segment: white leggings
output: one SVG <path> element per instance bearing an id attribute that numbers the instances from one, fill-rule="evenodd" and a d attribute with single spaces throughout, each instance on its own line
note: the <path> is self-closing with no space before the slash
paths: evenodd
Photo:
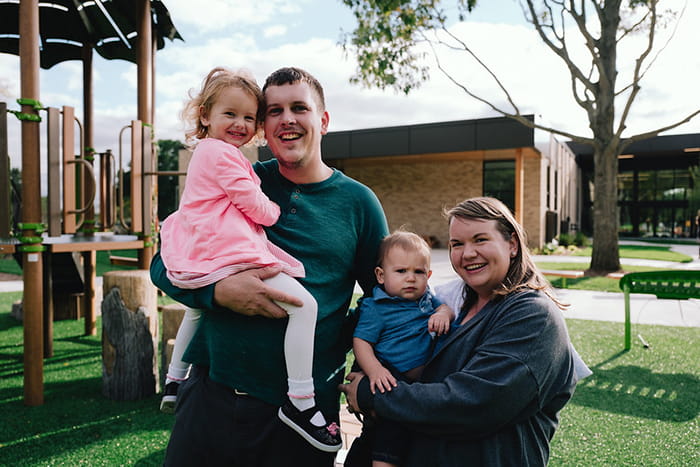
<path id="1" fill-rule="evenodd" d="M 314 339 L 317 314 L 317 303 L 311 294 L 294 278 L 283 273 L 263 281 L 269 286 L 301 299 L 305 303 L 301 308 L 282 302 L 275 302 L 288 312 L 289 318 L 284 340 L 284 348 L 288 377 L 289 391 L 288 395 L 292 398 L 304 399 L 314 397 L 314 390 L 312 372 Z M 180 381 L 186 379 L 190 365 L 182 361 L 182 357 L 198 326 L 202 311 L 186 307 L 185 314 L 178 330 L 167 376 L 169 380 Z"/>

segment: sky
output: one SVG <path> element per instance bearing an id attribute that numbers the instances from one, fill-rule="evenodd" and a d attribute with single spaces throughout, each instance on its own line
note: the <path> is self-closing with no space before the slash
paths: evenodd
<path id="1" fill-rule="evenodd" d="M 312 72 L 324 86 L 330 119 L 330 131 L 360 129 L 499 116 L 491 108 L 467 95 L 435 69 L 433 60 L 427 60 L 432 67 L 430 81 L 407 96 L 392 90 L 366 89 L 348 82 L 356 67 L 353 57 L 345 56 L 339 43 L 342 33 L 351 31 L 355 25 L 351 11 L 338 0 L 209 0 L 202 2 L 187 0 L 163 0 L 184 41 L 169 42 L 156 54 L 156 139 L 183 139 L 183 126 L 179 114 L 190 90 L 197 88 L 209 70 L 219 65 L 250 70 L 261 85 L 269 73 L 282 66 L 297 66 Z M 523 113 L 534 113 L 539 122 L 583 136 L 590 136 L 586 115 L 572 100 L 568 71 L 524 21 L 517 0 L 482 0 L 476 10 L 461 22 L 451 22 L 451 30 L 469 43 L 500 78 Z M 690 0 L 671 40 L 642 81 L 642 88 L 628 120 L 627 136 L 674 123 L 700 107 L 700 26 L 700 1 Z M 136 66 L 126 61 L 107 61 L 94 54 L 94 146 L 98 152 L 119 147 L 119 130 L 136 117 Z M 78 117 L 82 115 L 82 64 L 72 60 L 40 72 L 41 102 L 46 106 L 74 106 Z M 503 104 L 504 97 L 483 72 L 479 72 L 462 54 L 442 54 L 441 60 L 459 82 L 468 85 L 489 100 Z M 10 109 L 16 109 L 20 86 L 19 57 L 0 53 L 0 100 L 6 100 Z M 634 63 L 633 47 L 620 50 L 618 65 L 619 81 L 628 78 Z M 10 151 L 14 167 L 20 164 L 19 123 L 10 122 Z M 700 116 L 692 121 L 664 134 L 700 133 Z M 661 0 L 662 7 L 683 7 L 684 0 Z M 644 36 L 632 38 L 637 47 Z M 660 36 L 667 36 L 673 29 L 668 27 Z"/>

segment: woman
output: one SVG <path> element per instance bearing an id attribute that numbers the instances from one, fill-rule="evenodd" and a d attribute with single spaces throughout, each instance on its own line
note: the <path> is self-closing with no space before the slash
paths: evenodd
<path id="1" fill-rule="evenodd" d="M 549 444 L 558 425 L 558 413 L 572 396 L 577 379 L 575 368 L 577 356 L 571 345 L 561 310 L 563 306 L 552 294 L 549 284 L 537 270 L 527 249 L 524 231 L 500 200 L 485 197 L 468 199 L 447 212 L 449 223 L 449 249 L 452 266 L 461 279 L 456 285 L 462 289 L 463 304 L 449 334 L 438 342 L 436 350 L 419 381 L 412 384 L 401 383 L 389 392 L 372 394 L 367 379 L 360 373 L 348 374 L 349 383 L 339 387 L 346 394 L 350 410 L 371 413 L 402 423 L 409 428 L 412 436 L 403 466 L 522 465 L 546 465 L 549 457 Z M 364 432 L 350 451 L 346 465 L 364 465 Z"/>

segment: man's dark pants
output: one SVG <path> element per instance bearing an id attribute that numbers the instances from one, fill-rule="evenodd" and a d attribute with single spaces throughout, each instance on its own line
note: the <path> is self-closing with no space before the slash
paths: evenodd
<path id="1" fill-rule="evenodd" d="M 313 447 L 290 428 L 279 420 L 277 413 L 279 408 L 249 396 L 236 394 L 234 390 L 209 379 L 208 368 L 194 366 L 189 379 L 179 387 L 175 421 L 166 453 L 164 466 L 187 466 L 272 467 L 286 466 L 333 467 L 335 454 L 323 452 Z"/>

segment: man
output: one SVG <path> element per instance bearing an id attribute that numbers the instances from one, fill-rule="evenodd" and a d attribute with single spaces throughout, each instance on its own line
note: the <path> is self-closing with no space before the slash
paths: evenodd
<path id="1" fill-rule="evenodd" d="M 339 402 L 337 388 L 343 377 L 345 355 L 350 346 L 350 335 L 342 333 L 355 281 L 369 294 L 374 284 L 373 272 L 378 245 L 388 231 L 381 205 L 371 190 L 326 165 L 321 158 L 321 138 L 327 131 L 329 119 L 321 86 L 313 76 L 298 68 L 284 68 L 270 74 L 263 88 L 267 101 L 264 126 L 266 137 L 275 159 L 254 165 L 264 192 L 282 208 L 279 222 L 266 230 L 269 240 L 303 262 L 307 275 L 301 282 L 314 296 L 319 305 L 314 352 L 314 381 L 318 406 L 330 420 L 339 420 Z M 165 465 L 277 466 L 282 465 L 333 466 L 334 455 L 314 448 L 278 419 L 278 408 L 284 402 L 287 384 L 283 347 L 286 314 L 274 300 L 298 304 L 294 298 L 266 286 L 261 280 L 279 273 L 275 267 L 244 271 L 205 288 L 187 291 L 175 288 L 168 282 L 160 256 L 156 254 L 151 265 L 152 281 L 167 294 L 189 306 L 208 310 L 184 357 L 194 364 L 191 377 L 179 389 L 175 423 L 166 454 Z"/>

